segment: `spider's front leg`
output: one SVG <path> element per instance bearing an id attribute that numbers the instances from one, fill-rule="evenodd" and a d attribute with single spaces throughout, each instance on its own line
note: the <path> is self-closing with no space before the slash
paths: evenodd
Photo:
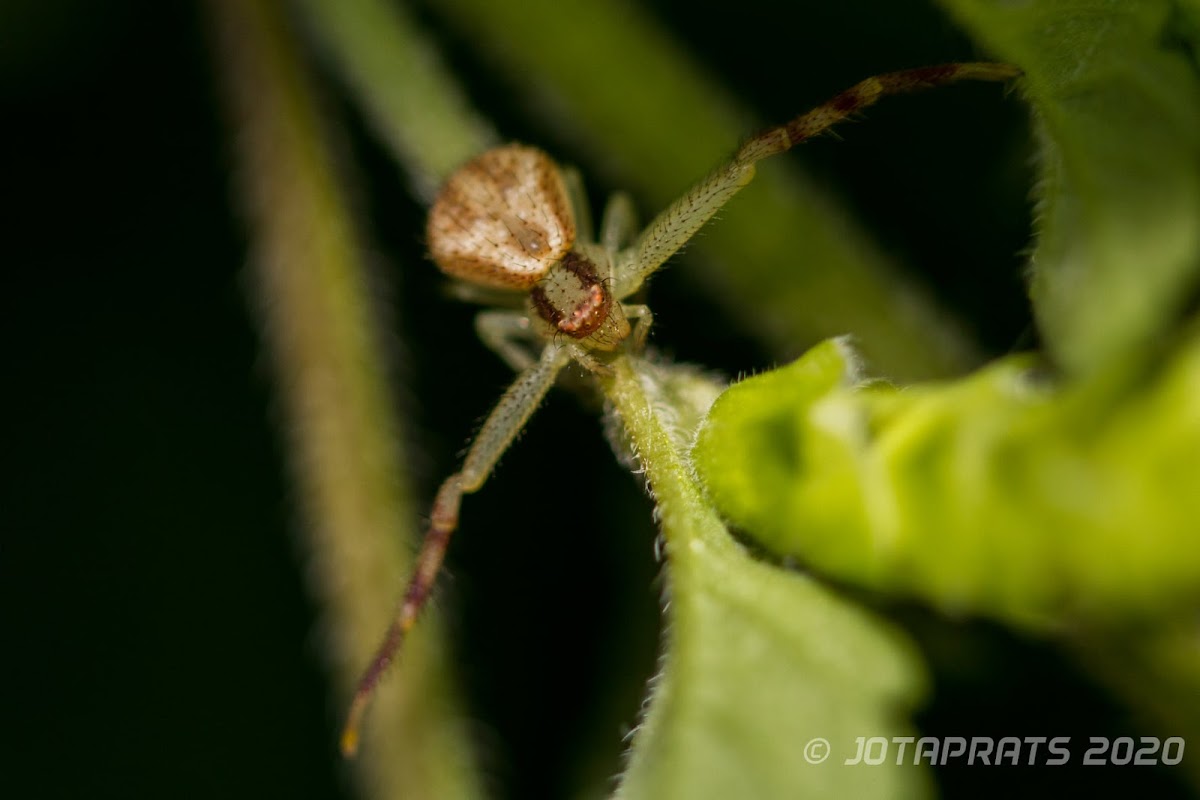
<path id="1" fill-rule="evenodd" d="M 476 332 L 485 345 L 499 355 L 514 371 L 519 373 L 528 368 L 535 362 L 535 356 L 531 346 L 540 341 L 536 333 L 531 327 L 528 317 L 524 313 L 508 311 L 482 311 L 475 318 Z"/>
<path id="2" fill-rule="evenodd" d="M 717 168 L 656 217 L 631 247 L 620 253 L 617 262 L 618 279 L 613 294 L 619 299 L 631 294 L 674 253 L 678 250 L 727 202 L 754 178 L 755 164 L 760 160 L 785 152 L 798 144 L 823 132 L 844 119 L 872 105 L 887 95 L 918 91 L 964 80 L 1005 81 L 1021 75 L 1020 69 L 1007 64 L 981 62 L 946 64 L 893 72 L 868 78 L 840 93 L 824 104 L 784 124 L 768 129 L 746 141 L 728 163 Z"/>
<path id="3" fill-rule="evenodd" d="M 415 566 L 396 615 L 374 657 L 359 681 L 342 735 L 341 748 L 345 756 L 352 756 L 357 750 L 361 720 L 371 696 L 387 668 L 397 655 L 405 638 L 427 601 L 445 556 L 451 535 L 457 526 L 461 496 L 477 491 L 483 485 L 498 461 L 539 405 L 560 371 L 570 359 L 567 349 L 548 343 L 537 361 L 523 371 L 506 391 L 475 438 L 465 458 L 462 469 L 447 479 L 438 490 L 431 512 L 430 525 L 417 556 Z"/>
<path id="4" fill-rule="evenodd" d="M 653 322 L 653 315 L 648 305 L 640 304 L 623 304 L 624 313 L 628 319 L 634 320 L 634 325 L 630 337 L 630 348 L 633 353 L 640 353 L 644 348 L 645 342 Z"/>
<path id="5" fill-rule="evenodd" d="M 637 220 L 634 205 L 629 195 L 623 192 L 613 193 L 609 199 L 603 213 L 599 244 L 615 258 L 620 251 L 629 245 L 637 233 Z"/>

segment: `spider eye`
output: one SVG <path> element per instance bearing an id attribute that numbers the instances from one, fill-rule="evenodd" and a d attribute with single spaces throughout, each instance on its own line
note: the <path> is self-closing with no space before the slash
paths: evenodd
<path id="1" fill-rule="evenodd" d="M 556 164 L 543 151 L 520 145 L 508 145 L 485 152 L 456 171 L 446 182 L 428 216 L 427 241 L 432 257 L 443 272 L 472 283 L 502 289 L 529 289 L 569 252 L 575 240 L 575 226 L 563 177 Z"/>

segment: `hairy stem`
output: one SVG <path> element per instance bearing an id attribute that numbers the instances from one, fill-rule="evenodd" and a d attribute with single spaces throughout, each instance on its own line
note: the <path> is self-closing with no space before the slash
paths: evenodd
<path id="1" fill-rule="evenodd" d="M 325 637 L 340 691 L 336 714 L 383 631 L 411 560 L 404 542 L 415 516 L 404 486 L 393 401 L 367 281 L 361 240 L 331 160 L 314 98 L 279 4 L 271 0 L 211 0 L 209 6 L 230 115 L 235 126 L 240 187 L 250 225 L 252 273 L 258 310 L 280 394 L 295 481 L 302 504 L 313 586 L 322 606 Z M 377 797 L 461 798 L 479 795 L 456 725 L 432 620 L 427 620 L 406 656 L 404 679 L 388 685 L 368 727 L 370 743 L 358 771 L 364 789 Z M 271 722 L 246 711 L 252 734 L 269 735 Z"/>

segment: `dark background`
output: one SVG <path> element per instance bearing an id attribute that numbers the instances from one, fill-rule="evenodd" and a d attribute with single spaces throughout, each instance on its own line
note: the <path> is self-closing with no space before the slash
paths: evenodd
<path id="1" fill-rule="evenodd" d="M 1 293 L 5 382 L 2 581 L 6 630 L 1 791 L 6 797 L 336 797 L 350 791 L 333 746 L 340 709 L 327 695 L 299 548 L 297 505 L 284 474 L 279 417 L 242 273 L 245 237 L 231 199 L 229 142 L 218 107 L 202 8 L 185 3 L 8 0 L 0 6 L 5 290 Z M 654 661 L 658 589 L 649 504 L 612 457 L 592 408 L 561 391 L 553 396 L 485 491 L 469 499 L 442 592 L 478 741 L 496 797 L 565 796 L 583 775 L 610 775 Z M 963 317 L 992 355 L 1034 344 L 1020 276 L 1029 227 L 1028 124 L 1015 104 L 961 92 L 950 105 L 919 96 L 903 112 L 888 106 L 802 158 Z M 798 110 L 789 97 L 829 94 L 871 72 L 978 55 L 935 9 L 921 2 L 796 3 L 784 16 L 768 0 L 742 0 L 735 20 L 726 6 L 659 0 L 656 13 L 764 119 L 785 119 Z M 511 376 L 470 334 L 471 309 L 442 301 L 436 271 L 422 259 L 420 209 L 351 108 L 342 108 L 374 237 L 404 344 L 396 353 L 422 498 L 451 470 L 468 434 Z M 923 732 L 964 735 L 1116 735 L 1143 732 L 1055 650 L 985 626 L 947 623 L 915 609 L 892 609 L 930 653 L 938 681 L 931 705 L 919 720 Z M 729 374 L 770 366 L 770 358 L 724 321 L 678 268 L 655 280 L 658 345 Z M 999 768 L 942 772 L 938 777 L 946 797 L 1050 796 L 1097 789 L 1183 794 L 1167 771 Z M 540 129 L 459 39 L 428 18 L 480 106 L 509 134 L 537 142 Z M 594 466 L 574 484 L 548 465 L 565 447 Z M 581 521 L 579 484 L 605 505 Z M 423 264 L 402 275 L 391 264 Z M 596 197 L 618 187 L 591 185 Z"/>

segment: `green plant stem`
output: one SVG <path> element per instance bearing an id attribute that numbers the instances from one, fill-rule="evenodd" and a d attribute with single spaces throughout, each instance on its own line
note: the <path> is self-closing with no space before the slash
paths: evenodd
<path id="1" fill-rule="evenodd" d="M 322 606 L 324 631 L 341 698 L 346 697 L 384 629 L 411 559 L 404 542 L 415 517 L 403 480 L 394 408 L 367 287 L 363 249 L 326 144 L 313 96 L 278 3 L 271 0 L 210 0 L 219 63 L 237 136 L 240 186 L 251 226 L 253 279 L 257 303 L 282 402 L 298 496 L 302 499 L 313 587 Z M 365 791 L 377 797 L 465 798 L 479 795 L 448 693 L 444 661 L 438 649 L 436 620 L 427 618 L 404 653 L 404 681 L 393 681 L 381 690 L 368 725 L 358 774 Z M 248 732 L 237 733 L 252 747 L 254 736 L 270 736 L 270 723 L 247 709 Z"/>
<path id="2" fill-rule="evenodd" d="M 497 138 L 489 124 L 474 112 L 464 94 L 402 4 L 385 0 L 300 0 L 312 31 L 331 57 L 341 77 L 362 106 L 374 128 L 403 166 L 416 193 L 428 201 L 447 176 L 467 159 L 495 145 Z"/>
<path id="3" fill-rule="evenodd" d="M 723 552 L 736 547 L 713 510 L 703 499 L 678 449 L 679 445 L 662 417 L 667 412 L 672 418 L 678 415 L 677 410 L 657 408 L 641 383 L 638 366 L 644 363 L 622 355 L 613 362 L 613 376 L 603 381 L 606 396 L 620 418 L 653 490 L 667 547 L 667 554 L 673 563 L 685 563 L 689 548 L 711 546 Z"/>
<path id="4" fill-rule="evenodd" d="M 647 798 L 857 798 L 876 800 L 924 796 L 924 777 L 919 770 L 892 765 L 881 771 L 846 770 L 839 759 L 821 768 L 796 767 L 796 744 L 822 735 L 843 758 L 853 753 L 853 739 L 864 730 L 906 733 L 907 717 L 922 692 L 923 672 L 907 643 L 864 611 L 807 576 L 757 561 L 734 541 L 696 483 L 686 454 L 695 424 L 715 395 L 711 384 L 689 367 L 656 365 L 624 355 L 613 362 L 613 376 L 603 381 L 605 393 L 647 478 L 655 499 L 667 555 L 667 640 L 660 671 L 616 796 L 624 800 Z"/>

